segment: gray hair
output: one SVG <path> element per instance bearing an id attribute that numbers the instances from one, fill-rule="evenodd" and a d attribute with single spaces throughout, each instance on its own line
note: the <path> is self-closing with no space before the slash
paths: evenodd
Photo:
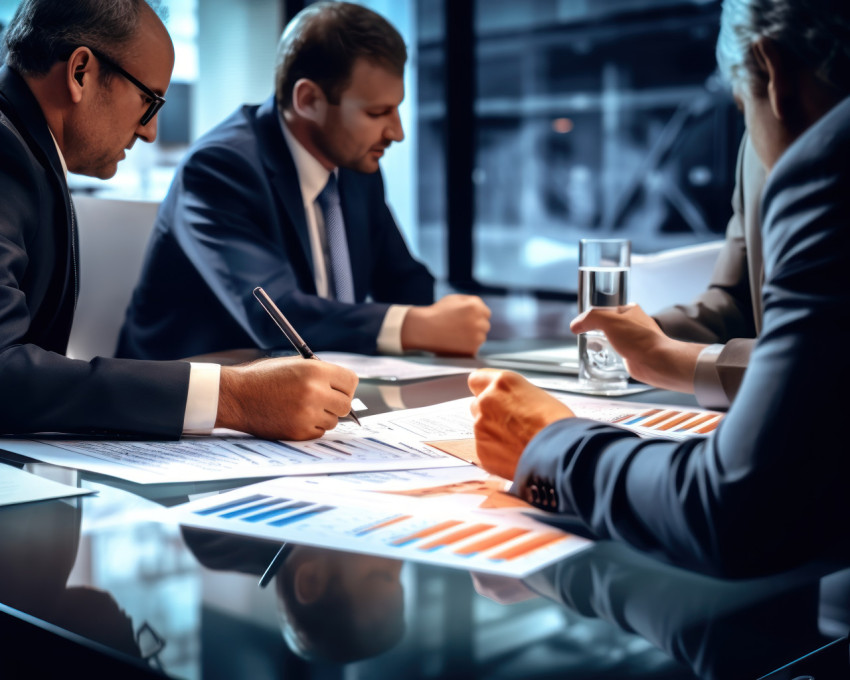
<path id="1" fill-rule="evenodd" d="M 754 60 L 752 49 L 753 44 L 763 37 L 773 40 L 803 66 L 812 69 L 820 80 L 842 94 L 850 94 L 850 2 L 846 0 L 724 0 L 721 17 L 721 27 L 717 45 L 717 61 L 722 74 L 731 85 L 745 84 L 750 88 L 762 88 L 766 82 L 765 75 Z"/>
<path id="2" fill-rule="evenodd" d="M 67 57 L 69 48 L 87 46 L 114 57 L 123 54 L 123 47 L 134 35 L 138 25 L 141 12 L 146 7 L 150 7 L 162 15 L 158 2 L 148 2 L 144 0 L 80 0 L 68 1 L 46 0 L 24 0 L 18 7 L 7 29 L 4 39 L 6 50 L 6 62 L 10 67 L 23 74 L 34 76 L 46 74 L 55 63 Z"/>

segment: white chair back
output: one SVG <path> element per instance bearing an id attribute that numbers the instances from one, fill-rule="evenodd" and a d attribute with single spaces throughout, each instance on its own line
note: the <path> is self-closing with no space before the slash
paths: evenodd
<path id="1" fill-rule="evenodd" d="M 74 196 L 79 234 L 81 275 L 79 296 L 67 354 L 73 358 L 88 360 L 96 356 L 114 356 L 118 337 L 132 292 L 139 278 L 143 259 L 159 205 L 157 202 L 104 199 L 87 196 Z"/>

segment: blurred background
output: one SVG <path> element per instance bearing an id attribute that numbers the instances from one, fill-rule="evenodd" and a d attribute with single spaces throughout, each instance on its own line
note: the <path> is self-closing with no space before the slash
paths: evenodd
<path id="1" fill-rule="evenodd" d="M 715 73 L 714 49 L 721 10 L 717 0 L 362 0 L 391 21 L 403 35 L 410 51 L 402 116 L 407 139 L 390 150 L 382 163 L 390 201 L 410 247 L 443 282 L 462 288 L 568 299 L 575 290 L 576 242 L 582 236 L 616 235 L 631 238 L 637 254 L 721 238 L 729 215 L 735 157 L 744 124 Z M 162 200 L 178 161 L 190 143 L 242 104 L 260 102 L 272 92 L 274 56 L 279 35 L 288 18 L 309 3 L 302 0 L 163 0 L 177 55 L 173 81 L 159 119 L 159 137 L 154 145 L 138 144 L 111 181 L 73 177 L 74 191 L 112 197 Z M 7 24 L 19 2 L 0 0 L 0 23 Z"/>

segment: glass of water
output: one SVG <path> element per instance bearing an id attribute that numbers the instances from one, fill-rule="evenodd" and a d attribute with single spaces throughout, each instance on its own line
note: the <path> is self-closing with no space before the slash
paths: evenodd
<path id="1" fill-rule="evenodd" d="M 630 241 L 626 239 L 581 239 L 579 245 L 578 313 L 582 313 L 592 307 L 612 307 L 626 304 L 628 300 L 628 285 L 631 249 Z M 579 335 L 579 383 L 587 388 L 603 390 L 626 389 L 629 379 L 623 360 L 613 349 L 602 331 L 592 331 Z"/>

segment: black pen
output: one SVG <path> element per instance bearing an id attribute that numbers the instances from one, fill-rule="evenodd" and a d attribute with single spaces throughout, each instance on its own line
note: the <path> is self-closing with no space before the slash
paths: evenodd
<path id="1" fill-rule="evenodd" d="M 257 287 L 253 290 L 253 294 L 283 333 L 302 357 L 306 359 L 319 359 L 317 357 L 283 314 L 274 302 L 263 289 L 262 287 Z M 360 425 L 360 422 L 353 410 L 346 416 L 352 419 L 356 424 Z"/>

